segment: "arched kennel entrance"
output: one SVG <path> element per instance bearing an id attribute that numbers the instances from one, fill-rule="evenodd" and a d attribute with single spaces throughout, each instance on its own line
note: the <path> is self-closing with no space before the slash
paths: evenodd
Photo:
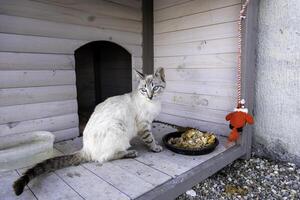
<path id="1" fill-rule="evenodd" d="M 132 73 L 131 54 L 125 49 L 119 45 L 108 41 L 95 41 L 84 45 L 75 51 L 75 61 L 76 81 L 77 93 L 78 109 L 80 128 L 80 134 L 96 105 L 102 102 L 109 97 L 126 93 L 132 91 Z"/>

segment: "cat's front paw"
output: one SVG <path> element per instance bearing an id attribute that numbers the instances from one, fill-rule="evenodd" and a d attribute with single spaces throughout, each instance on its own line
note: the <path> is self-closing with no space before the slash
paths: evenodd
<path id="1" fill-rule="evenodd" d="M 159 145 L 155 145 L 154 147 L 150 148 L 150 150 L 156 153 L 161 152 L 163 149 L 163 147 Z"/>

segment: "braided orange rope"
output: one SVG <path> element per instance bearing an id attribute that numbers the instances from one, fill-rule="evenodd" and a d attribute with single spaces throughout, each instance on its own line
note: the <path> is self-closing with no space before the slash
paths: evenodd
<path id="1" fill-rule="evenodd" d="M 241 95 L 242 79 L 241 75 L 242 75 L 241 67 L 241 63 L 242 47 L 242 21 L 246 18 L 245 13 L 247 7 L 250 1 L 251 0 L 246 0 L 244 4 L 242 6 L 240 13 L 238 24 L 238 48 L 237 73 L 237 104 L 239 105 L 241 101 Z"/>

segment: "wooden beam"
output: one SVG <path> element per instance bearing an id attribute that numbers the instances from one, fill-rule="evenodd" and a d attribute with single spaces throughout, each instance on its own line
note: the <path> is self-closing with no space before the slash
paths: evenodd
<path id="1" fill-rule="evenodd" d="M 143 0 L 142 4 L 143 18 L 143 72 L 147 74 L 153 73 L 153 65 L 154 67 L 153 60 L 154 51 L 153 48 L 153 32 L 154 34 L 153 27 L 153 0 Z"/>
<path id="2" fill-rule="evenodd" d="M 248 6 L 247 14 L 244 26 L 243 34 L 243 38 L 244 42 L 242 47 L 243 51 L 242 58 L 242 96 L 246 101 L 246 106 L 248 109 L 250 114 L 253 114 L 254 96 L 255 79 L 256 57 L 256 50 L 257 28 L 257 20 L 258 6 L 259 0 L 251 0 Z M 251 157 L 251 150 L 253 131 L 253 126 L 246 126 L 243 132 L 241 142 L 243 148 L 246 153 L 243 158 L 248 159 Z"/>

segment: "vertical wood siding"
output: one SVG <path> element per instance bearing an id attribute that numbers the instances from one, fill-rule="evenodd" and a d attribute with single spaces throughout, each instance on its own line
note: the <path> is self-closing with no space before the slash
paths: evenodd
<path id="1" fill-rule="evenodd" d="M 178 0 L 174 1 L 166 0 L 154 0 L 154 67 L 164 67 L 166 71 L 167 88 L 163 100 L 163 109 L 162 113 L 159 117 L 160 120 L 182 125 L 197 127 L 203 130 L 212 131 L 222 135 L 226 135 L 228 131 L 228 126 L 224 118 L 227 112 L 232 110 L 235 104 L 237 39 L 237 21 L 242 0 Z"/>
<path id="2" fill-rule="evenodd" d="M 29 0 L 13 0 L 9 1 L 0 0 L 0 136 L 38 130 L 47 130 L 53 132 L 56 136 L 56 141 L 68 139 L 75 137 L 79 134 L 78 127 L 78 117 L 77 110 L 74 50 L 89 42 L 102 40 L 114 42 L 122 46 L 132 54 L 132 66 L 138 69 L 142 69 L 142 13 L 140 0 L 101 0 L 97 1 L 91 0 L 62 1 L 48 0 L 33 1 Z M 136 84 L 134 78 L 132 83 Z"/>

